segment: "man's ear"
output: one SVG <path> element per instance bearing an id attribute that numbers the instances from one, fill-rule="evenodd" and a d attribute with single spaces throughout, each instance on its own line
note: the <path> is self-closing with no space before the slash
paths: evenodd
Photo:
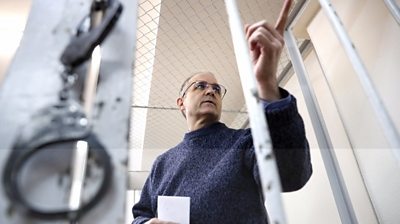
<path id="1" fill-rule="evenodd" d="M 177 105 L 179 108 L 179 109 L 184 117 L 186 118 L 184 105 L 183 102 L 183 98 L 181 97 L 180 96 L 177 100 Z"/>
<path id="2" fill-rule="evenodd" d="M 182 110 L 180 111 L 184 110 L 183 99 L 180 97 L 176 99 L 178 100 L 176 101 L 177 103 L 178 108 L 179 106 L 179 110 Z"/>

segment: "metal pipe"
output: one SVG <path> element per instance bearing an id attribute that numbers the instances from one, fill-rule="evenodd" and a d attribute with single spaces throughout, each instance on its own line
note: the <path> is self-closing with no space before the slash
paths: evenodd
<path id="1" fill-rule="evenodd" d="M 87 164 L 87 160 L 89 149 L 89 144 L 85 141 L 77 141 L 75 150 L 73 148 L 73 154 L 71 166 L 72 170 L 71 179 L 71 189 L 69 201 L 69 207 L 72 212 L 79 209 L 81 205 L 81 197 L 83 188 L 83 184 L 85 177 L 85 173 Z M 92 110 L 96 94 L 97 84 L 99 75 L 101 60 L 101 50 L 99 45 L 93 50 L 90 63 L 89 63 L 83 92 L 84 104 L 84 109 L 87 120 L 91 123 L 92 115 Z M 103 10 L 97 10 L 91 12 L 90 19 L 90 29 L 92 29 L 100 24 L 102 20 L 104 14 Z M 100 3 L 102 2 L 98 0 L 94 0 L 92 4 Z M 71 223 L 77 223 L 77 220 L 71 220 Z"/>
<path id="2" fill-rule="evenodd" d="M 246 104 L 247 105 L 255 153 L 260 174 L 260 178 L 264 197 L 267 203 L 265 203 L 269 215 L 270 223 L 282 224 L 286 222 L 281 195 L 281 186 L 277 166 L 273 154 L 271 141 L 264 112 L 258 97 L 258 89 L 257 89 L 255 76 L 253 71 L 249 52 L 240 17 L 235 0 L 225 0 L 225 3 L 228 15 L 230 29 L 237 63 L 243 90 Z"/>
<path id="3" fill-rule="evenodd" d="M 400 8 L 396 2 L 392 0 L 384 0 L 385 3 L 387 7 L 398 24 L 400 24 Z"/>
<path id="4" fill-rule="evenodd" d="M 381 124 L 383 131 L 392 147 L 392 150 L 398 161 L 400 164 L 400 139 L 399 134 L 396 127 L 389 114 L 372 81 L 371 80 L 367 70 L 362 61 L 343 25 L 337 13 L 329 0 L 319 0 L 320 4 L 328 18 L 335 32 L 350 60 L 356 73 L 358 76 L 366 94 L 371 103 L 374 110 Z"/>
<path id="5" fill-rule="evenodd" d="M 101 59 L 101 49 L 99 45 L 95 47 L 92 53 L 91 61 L 90 62 L 88 68 L 85 82 L 83 98 L 84 100 L 84 108 L 86 116 L 90 123 L 93 111 L 92 110 L 94 103 L 96 94 L 97 84 L 99 76 Z M 100 24 L 104 14 L 103 10 L 98 10 L 91 13 L 90 22 L 90 29 L 92 29 Z"/>
<path id="6" fill-rule="evenodd" d="M 71 179 L 72 179 L 70 195 L 69 200 L 69 207 L 71 211 L 79 210 L 81 203 L 81 198 L 83 186 L 85 175 L 87 159 L 88 149 L 88 143 L 85 141 L 78 141 L 74 150 L 73 151 L 73 157 L 71 165 L 72 170 L 71 173 Z"/>
<path id="7" fill-rule="evenodd" d="M 90 122 L 91 118 L 92 120 L 93 107 L 95 99 L 97 86 L 99 75 L 101 59 L 101 50 L 99 45 L 94 48 L 91 59 L 91 61 L 88 67 L 88 71 L 86 76 L 84 92 L 83 98 L 84 100 L 84 108 L 86 116 Z"/>
<path id="8" fill-rule="evenodd" d="M 299 81 L 307 106 L 307 107 L 320 149 L 325 168 L 327 172 L 329 181 L 331 186 L 334 197 L 342 223 L 347 224 L 353 224 L 358 223 L 355 214 L 338 162 L 335 154 L 333 148 L 322 114 L 318 107 L 316 98 L 310 82 L 299 50 L 297 47 L 295 39 L 291 31 L 287 30 L 284 36 L 290 58 L 292 62 L 294 70 L 298 77 Z"/>

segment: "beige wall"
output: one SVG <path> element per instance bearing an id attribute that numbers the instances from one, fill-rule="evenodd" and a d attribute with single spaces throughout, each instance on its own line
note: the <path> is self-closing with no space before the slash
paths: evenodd
<path id="1" fill-rule="evenodd" d="M 400 196 L 398 192 L 400 188 L 400 161 L 396 160 L 388 141 L 356 73 L 323 12 L 321 10 L 308 26 L 307 31 L 315 49 L 305 60 L 305 64 L 322 113 L 330 135 L 359 223 L 400 223 L 400 216 L 397 206 Z M 398 103 L 400 76 L 399 77 L 400 64 L 398 60 L 400 56 L 400 29 L 382 1 L 370 0 L 363 0 L 343 1 L 337 0 L 332 2 L 345 26 L 373 81 L 396 127 L 400 130 L 400 103 Z M 333 223 L 340 223 L 332 210 L 331 191 L 323 184 L 326 174 L 318 170 L 303 193 L 310 196 L 303 196 L 304 203 L 317 196 L 321 197 L 320 205 L 327 209 L 321 209 L 312 204 L 314 215 L 326 216 L 326 222 L 329 217 L 335 217 Z M 320 161 L 320 156 L 313 151 L 313 157 L 314 169 L 324 169 Z M 293 92 L 297 91 L 295 86 L 289 82 L 287 86 Z M 308 130 L 310 142 L 314 142 L 312 135 L 312 131 Z M 317 218 L 312 218 L 309 223 L 316 223 Z M 312 124 L 305 118 L 308 128 Z M 316 189 L 307 192 L 307 188 L 314 188 L 314 184 Z M 313 147 L 317 148 L 316 143 L 312 143 Z"/>
<path id="2" fill-rule="evenodd" d="M 293 76 L 285 86 L 285 87 L 290 93 L 296 97 L 299 111 L 305 123 L 307 138 L 309 142 L 311 150 L 311 157 L 313 169 L 313 173 L 308 183 L 300 190 L 295 192 L 282 194 L 288 223 L 305 224 L 318 224 L 322 223 L 327 224 L 337 224 L 341 222 L 335 204 L 332 192 L 329 183 L 328 177 L 323 163 L 318 145 L 310 119 L 297 77 Z"/>

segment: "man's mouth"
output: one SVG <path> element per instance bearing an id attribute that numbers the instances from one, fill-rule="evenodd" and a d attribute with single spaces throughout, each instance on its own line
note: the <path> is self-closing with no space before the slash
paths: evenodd
<path id="1" fill-rule="evenodd" d="M 216 105 L 215 102 L 214 102 L 210 100 L 205 100 L 207 101 L 202 101 L 202 105 L 204 103 L 210 103 L 214 105 Z"/>

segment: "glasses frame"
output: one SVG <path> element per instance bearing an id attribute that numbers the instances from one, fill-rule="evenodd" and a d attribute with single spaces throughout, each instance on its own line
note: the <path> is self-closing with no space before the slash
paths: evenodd
<path id="1" fill-rule="evenodd" d="M 209 83 L 206 81 L 198 80 L 193 82 L 185 88 L 185 89 L 182 93 L 182 99 L 186 94 L 187 92 L 190 88 L 191 87 L 196 83 L 205 83 L 207 84 L 206 88 L 208 88 L 210 86 L 217 85 L 219 86 L 221 90 L 221 94 L 216 93 L 216 92 L 213 88 L 214 93 L 221 96 L 221 99 L 223 99 L 225 95 L 227 92 L 227 91 L 226 87 L 220 84 L 216 83 Z M 223 89 L 223 93 L 222 91 Z"/>

